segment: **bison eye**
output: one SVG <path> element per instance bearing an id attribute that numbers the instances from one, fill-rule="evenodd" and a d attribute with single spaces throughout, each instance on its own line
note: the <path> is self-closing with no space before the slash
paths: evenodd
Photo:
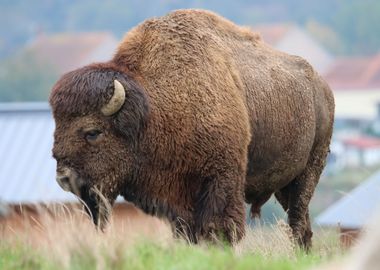
<path id="1" fill-rule="evenodd" d="M 88 142 L 92 142 L 96 140 L 101 133 L 101 131 L 97 130 L 90 130 L 85 133 L 85 138 Z"/>

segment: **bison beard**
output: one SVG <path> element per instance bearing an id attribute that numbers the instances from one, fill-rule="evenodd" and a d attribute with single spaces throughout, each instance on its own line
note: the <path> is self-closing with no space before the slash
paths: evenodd
<path id="1" fill-rule="evenodd" d="M 306 249 L 310 248 L 312 235 L 308 206 L 326 161 L 333 127 L 334 101 L 330 88 L 304 59 L 274 50 L 264 43 L 259 36 L 210 12 L 197 10 L 179 10 L 160 18 L 146 21 L 129 32 L 121 43 L 114 57 L 108 62 L 90 65 L 65 74 L 54 86 L 49 100 L 56 123 L 53 152 L 59 167 L 69 166 L 76 169 L 76 173 L 89 179 L 79 192 L 96 225 L 102 228 L 108 217 L 108 207 L 119 194 L 149 214 L 167 218 L 179 234 L 185 234 L 192 242 L 212 238 L 212 234 L 221 235 L 232 243 L 242 239 L 245 229 L 245 202 L 251 205 L 251 216 L 259 215 L 261 206 L 274 194 L 286 212 L 295 240 Z M 102 187 L 103 194 L 96 192 L 95 187 Z M 76 179 L 56 178 L 70 182 Z"/>
<path id="2" fill-rule="evenodd" d="M 96 195 L 94 192 L 90 192 L 90 190 L 88 186 L 84 186 L 80 188 L 80 198 L 83 202 L 85 205 L 85 209 L 87 213 L 91 216 L 94 223 L 97 227 L 99 224 L 99 205 L 97 200 Z"/>

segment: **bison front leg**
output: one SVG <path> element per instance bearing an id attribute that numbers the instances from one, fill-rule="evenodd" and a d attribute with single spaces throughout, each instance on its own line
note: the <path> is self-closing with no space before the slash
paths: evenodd
<path id="1" fill-rule="evenodd" d="M 244 236 L 245 230 L 245 211 L 242 186 L 244 177 L 231 174 L 224 176 L 219 175 L 212 177 L 205 177 L 203 180 L 200 191 L 197 198 L 195 210 L 195 234 L 197 239 L 212 239 L 214 235 L 219 238 L 223 238 L 230 243 L 234 243 L 238 241 Z"/>

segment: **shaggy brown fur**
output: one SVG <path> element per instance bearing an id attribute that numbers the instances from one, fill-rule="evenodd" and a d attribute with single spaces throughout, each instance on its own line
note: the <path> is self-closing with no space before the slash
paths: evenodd
<path id="1" fill-rule="evenodd" d="M 260 209 L 273 192 L 288 214 L 295 238 L 303 245 L 310 246 L 312 236 L 308 211 L 308 205 L 325 163 L 332 131 L 334 106 L 333 96 L 328 86 L 304 59 L 279 52 L 269 47 L 256 35 L 212 13 L 198 10 L 179 10 L 162 17 L 145 21 L 127 34 L 112 60 L 108 63 L 92 65 L 70 72 L 57 82 L 51 94 L 50 101 L 56 122 L 54 153 L 59 168 L 70 167 L 84 184 L 79 195 L 89 201 L 91 211 L 96 217 L 100 200 L 89 191 L 94 186 L 101 190 L 110 204 L 120 194 L 148 213 L 166 217 L 181 231 L 185 231 L 193 241 L 209 237 L 211 232 L 224 234 L 229 241 L 239 240 L 244 234 L 245 211 L 244 200 L 252 205 L 252 215 L 259 215 Z M 108 117 L 102 115 L 100 109 L 113 95 L 113 79 L 119 80 L 126 88 L 126 101 L 120 111 Z M 94 129 L 98 131 L 95 137 L 85 132 Z"/>

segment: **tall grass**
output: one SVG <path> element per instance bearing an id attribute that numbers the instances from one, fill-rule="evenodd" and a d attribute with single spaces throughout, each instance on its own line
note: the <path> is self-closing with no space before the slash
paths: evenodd
<path id="1" fill-rule="evenodd" d="M 192 245 L 184 239 L 174 239 L 168 224 L 156 218 L 146 216 L 141 213 L 133 218 L 117 219 L 112 219 L 104 232 L 98 231 L 84 212 L 75 207 L 70 209 L 62 205 L 39 210 L 38 218 L 25 218 L 23 227 L 17 229 L 8 227 L 0 230 L 0 269 L 253 269 L 306 269 L 342 252 L 336 237 L 332 237 L 325 233 L 316 236 L 313 251 L 308 255 L 296 248 L 290 236 L 290 230 L 284 221 L 280 221 L 275 225 L 269 227 L 261 225 L 254 228 L 247 228 L 247 236 L 232 248 L 221 243 Z"/>

